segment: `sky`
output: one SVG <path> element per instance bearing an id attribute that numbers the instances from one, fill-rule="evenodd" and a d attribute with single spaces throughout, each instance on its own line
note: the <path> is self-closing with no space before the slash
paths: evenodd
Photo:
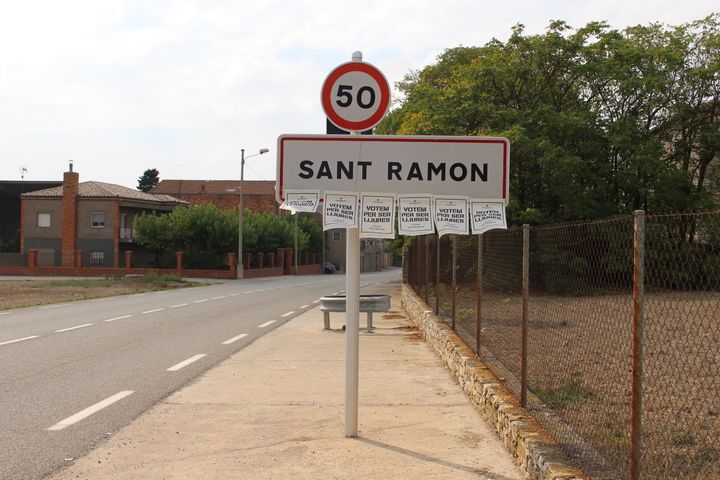
<path id="1" fill-rule="evenodd" d="M 275 180 L 278 135 L 325 133 L 325 119 L 320 100 L 321 84 L 333 68 L 350 60 L 353 51 L 363 51 L 363 59 L 379 68 L 392 86 L 407 74 L 434 63 L 437 56 L 450 47 L 483 45 L 493 38 L 507 40 L 513 26 L 522 22 L 528 34 L 543 33 L 551 20 L 564 20 L 574 28 L 603 19 L 615 28 L 658 22 L 674 25 L 702 18 L 719 9 L 717 0 L 615 0 L 593 1 L 563 0 L 514 0 L 491 3 L 480 0 L 367 0 L 360 2 L 309 0 L 263 1 L 178 0 L 170 1 L 98 0 L 0 0 L 0 180 L 20 180 L 23 167 L 25 180 L 60 180 L 71 159 L 81 181 L 96 180 L 134 187 L 145 169 L 158 168 L 161 179 L 240 179 L 241 148 L 246 150 L 245 179 Z M 270 153 L 246 158 L 266 147 Z"/>

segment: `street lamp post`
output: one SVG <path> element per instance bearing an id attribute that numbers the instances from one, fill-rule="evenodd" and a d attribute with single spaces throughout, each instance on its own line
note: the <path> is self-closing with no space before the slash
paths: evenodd
<path id="1" fill-rule="evenodd" d="M 244 188 L 244 167 L 245 159 L 264 154 L 270 151 L 266 148 L 261 148 L 258 153 L 245 157 L 244 149 L 241 149 L 241 165 L 240 188 L 239 211 L 238 257 L 237 268 L 237 278 L 240 279 L 244 278 L 243 261 L 242 253 L 243 251 L 243 232 L 244 210 L 243 206 Z"/>

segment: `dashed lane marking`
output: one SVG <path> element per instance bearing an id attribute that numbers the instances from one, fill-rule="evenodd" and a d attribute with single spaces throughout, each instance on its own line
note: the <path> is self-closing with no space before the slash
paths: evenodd
<path id="1" fill-rule="evenodd" d="M 221 343 L 224 345 L 228 345 L 233 343 L 249 335 L 247 334 L 241 334 L 227 340 Z"/>
<path id="2" fill-rule="evenodd" d="M 48 306 L 40 307 L 40 309 L 47 309 L 64 307 L 70 305 L 69 303 L 65 303 L 63 304 L 50 305 Z"/>
<path id="3" fill-rule="evenodd" d="M 188 303 L 184 303 L 180 304 L 174 305 L 170 307 L 171 309 L 183 307 L 189 305 Z"/>
<path id="4" fill-rule="evenodd" d="M 192 303 L 198 304 L 196 303 L 203 303 L 208 301 L 208 299 L 200 299 L 202 300 L 197 300 Z"/>
<path id="5" fill-rule="evenodd" d="M 130 395 L 134 393 L 134 391 L 122 391 L 77 413 L 63 420 L 48 428 L 49 431 L 59 431 L 80 421 Z"/>
<path id="6" fill-rule="evenodd" d="M 171 371 L 172 372 L 177 371 L 197 361 L 206 356 L 206 354 L 198 354 L 183 361 L 167 369 L 167 371 Z"/>
<path id="7" fill-rule="evenodd" d="M 78 329 L 88 327 L 94 325 L 93 323 L 87 323 L 89 324 L 85 324 L 57 330 L 54 332 L 58 333 L 61 333 Z"/>
<path id="8" fill-rule="evenodd" d="M 159 309 L 154 309 L 146 311 L 141 312 L 142 314 L 146 314 L 153 313 L 164 310 L 164 308 L 157 308 Z"/>
<path id="9" fill-rule="evenodd" d="M 126 315 L 112 318 L 104 320 L 106 322 L 110 322 L 114 321 L 129 318 L 134 316 L 131 314 L 128 315 Z"/>
<path id="10" fill-rule="evenodd" d="M 298 308 L 303 309 L 304 309 L 310 306 L 308 305 L 303 305 Z"/>
<path id="11" fill-rule="evenodd" d="M 36 338 L 38 338 L 37 334 L 34 336 L 30 336 L 12 340 L 7 341 L 3 342 L 0 342 L 0 346 L 5 345 L 16 343 Z"/>
<path id="12" fill-rule="evenodd" d="M 264 328 L 276 322 L 276 320 L 270 320 L 272 321 L 268 321 L 262 324 L 258 325 L 258 328 Z"/>
<path id="13" fill-rule="evenodd" d="M 284 318 L 294 314 L 296 312 L 294 311 L 290 311 L 288 312 L 286 312 L 280 316 Z"/>

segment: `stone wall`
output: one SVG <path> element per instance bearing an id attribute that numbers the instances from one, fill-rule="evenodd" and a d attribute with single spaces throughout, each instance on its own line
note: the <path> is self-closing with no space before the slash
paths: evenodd
<path id="1" fill-rule="evenodd" d="M 496 430 L 505 445 L 513 455 L 521 469 L 533 480 L 584 480 L 588 478 L 583 472 L 570 466 L 557 444 L 546 434 L 542 428 L 518 402 L 510 392 L 464 342 L 453 332 L 451 328 L 439 319 L 434 312 L 407 284 L 403 284 L 402 293 L 402 303 L 411 320 L 416 324 L 425 340 L 436 352 L 449 370 L 453 379 L 459 384 L 476 407 Z"/>

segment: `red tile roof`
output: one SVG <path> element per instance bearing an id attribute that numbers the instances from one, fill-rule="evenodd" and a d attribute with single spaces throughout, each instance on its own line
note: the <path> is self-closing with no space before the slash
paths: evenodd
<path id="1" fill-rule="evenodd" d="M 187 202 L 168 195 L 159 194 L 161 195 L 147 193 L 143 192 L 119 185 L 101 182 L 91 181 L 78 183 L 78 198 L 113 198 L 158 203 L 166 203 L 187 204 Z M 50 188 L 22 194 L 23 197 L 61 198 L 63 194 L 63 186 Z"/>
<path id="2" fill-rule="evenodd" d="M 161 180 L 157 186 L 152 189 L 153 194 L 159 193 L 164 194 L 206 194 L 223 195 L 221 194 L 236 195 L 239 193 L 240 185 L 240 180 L 180 180 L 172 179 L 170 180 Z M 275 195 L 275 181 L 255 180 L 244 180 L 245 195 Z"/>

